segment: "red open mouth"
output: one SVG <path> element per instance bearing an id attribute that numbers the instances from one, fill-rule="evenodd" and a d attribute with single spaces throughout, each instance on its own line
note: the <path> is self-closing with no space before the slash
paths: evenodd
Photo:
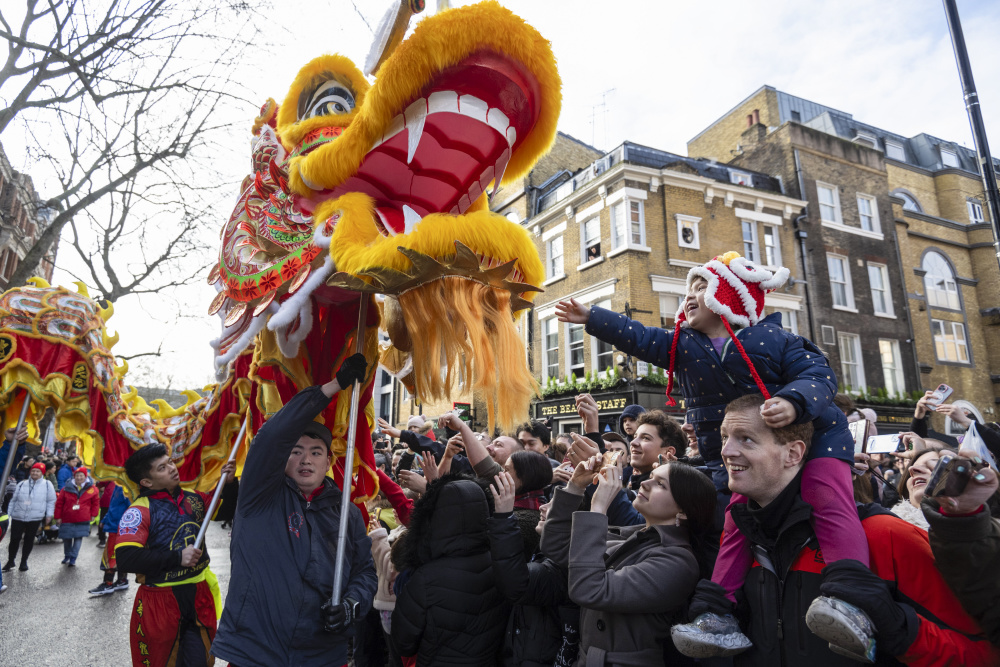
<path id="1" fill-rule="evenodd" d="M 539 113 L 537 82 L 521 66 L 505 57 L 491 52 L 476 53 L 439 75 L 387 125 L 382 136 L 368 153 L 355 174 L 333 189 L 320 191 L 313 201 L 331 199 L 349 192 L 363 192 L 376 201 L 377 228 L 385 237 L 408 232 L 427 214 L 445 212 L 456 215 L 465 213 L 494 180 L 499 184 L 519 137 L 527 136 Z"/>

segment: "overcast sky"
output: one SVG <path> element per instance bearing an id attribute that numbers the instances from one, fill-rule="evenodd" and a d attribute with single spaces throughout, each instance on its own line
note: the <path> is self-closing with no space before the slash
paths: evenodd
<path id="1" fill-rule="evenodd" d="M 503 3 L 551 39 L 564 84 L 560 130 L 607 150 L 626 139 L 685 155 L 687 141 L 764 84 L 852 114 L 857 120 L 908 136 L 924 132 L 973 147 L 942 3 L 936 0 L 806 0 L 683 2 L 676 0 L 561 1 L 509 0 Z M 377 0 L 279 1 L 278 23 L 270 33 L 272 46 L 261 48 L 242 74 L 250 99 L 283 98 L 294 75 L 305 62 L 321 53 L 340 52 L 362 65 L 384 3 Z M 212 378 L 208 340 L 217 336 L 217 319 L 204 315 L 214 292 L 204 282 L 171 298 L 123 299 L 111 324 L 123 337 L 115 352 L 130 353 L 153 349 L 164 339 L 165 357 L 151 363 L 160 379 L 171 376 L 173 387 L 201 386 Z M 959 7 L 994 156 L 1000 154 L 1000 3 L 993 0 L 959 0 Z M 247 155 L 229 168 L 235 176 L 248 162 L 248 127 L 258 108 L 246 108 L 247 125 L 232 132 L 232 152 Z M 165 322 L 178 305 L 188 316 L 176 324 L 150 324 L 150 314 Z"/>

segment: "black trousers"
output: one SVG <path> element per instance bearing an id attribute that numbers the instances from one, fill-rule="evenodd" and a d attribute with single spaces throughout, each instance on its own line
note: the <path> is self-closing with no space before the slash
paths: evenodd
<path id="1" fill-rule="evenodd" d="M 109 508 L 101 508 L 100 511 L 98 523 L 98 538 L 100 543 L 106 542 L 106 535 L 105 531 L 103 527 L 103 522 Z"/>
<path id="2" fill-rule="evenodd" d="M 34 539 L 42 520 L 23 522 L 25 521 L 11 520 L 11 534 L 8 549 L 8 563 L 13 563 L 17 554 L 19 546 L 19 542 L 23 540 L 23 547 L 21 553 L 21 563 L 25 564 L 34 545 Z"/>

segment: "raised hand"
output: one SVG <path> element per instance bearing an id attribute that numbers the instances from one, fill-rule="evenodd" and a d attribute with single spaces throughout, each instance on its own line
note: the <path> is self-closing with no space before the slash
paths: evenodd
<path id="1" fill-rule="evenodd" d="M 588 308 L 573 299 L 558 302 L 555 307 L 558 320 L 562 322 L 568 322 L 578 324 L 586 324 L 589 319 L 590 312 Z"/>
<path id="2" fill-rule="evenodd" d="M 589 392 L 575 396 L 575 400 L 577 411 L 583 421 L 585 433 L 593 433 L 599 431 L 599 418 L 598 420 L 599 409 L 596 401 Z"/>
<path id="3" fill-rule="evenodd" d="M 495 513 L 509 513 L 513 511 L 515 498 L 515 487 L 513 478 L 508 472 L 502 472 L 495 476 L 493 485 L 489 486 L 494 499 Z"/>
<path id="4" fill-rule="evenodd" d="M 567 450 L 567 455 L 570 460 L 575 466 L 584 461 L 596 455 L 600 454 L 600 450 L 598 446 L 594 441 L 574 433 L 570 433 L 573 442 Z"/>
<path id="5" fill-rule="evenodd" d="M 378 418 L 377 423 L 380 429 L 385 433 L 391 437 L 396 438 L 400 437 L 400 430 L 393 427 L 386 421 L 382 418 Z"/>
<path id="6" fill-rule="evenodd" d="M 612 466 L 608 466 L 598 478 L 598 485 L 591 502 L 591 511 L 598 513 L 605 514 L 611 503 L 622 489 L 623 468 L 620 459 Z"/>

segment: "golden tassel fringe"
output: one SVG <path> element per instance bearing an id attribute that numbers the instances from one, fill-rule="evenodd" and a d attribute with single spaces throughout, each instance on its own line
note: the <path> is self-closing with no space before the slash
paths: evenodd
<path id="1" fill-rule="evenodd" d="M 413 339 L 413 359 L 416 394 L 424 401 L 447 398 L 458 377 L 463 377 L 474 394 L 486 401 L 489 433 L 493 433 L 495 423 L 508 433 L 528 418 L 528 408 L 532 395 L 539 395 L 539 388 L 528 368 L 523 345 L 510 310 L 511 294 L 464 278 L 446 277 L 405 292 L 398 297 L 408 330 L 420 334 Z"/>

